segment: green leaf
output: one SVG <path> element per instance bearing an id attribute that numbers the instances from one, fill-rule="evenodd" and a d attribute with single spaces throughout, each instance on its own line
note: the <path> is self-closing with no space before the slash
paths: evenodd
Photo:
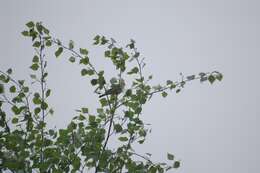
<path id="1" fill-rule="evenodd" d="M 39 57 L 36 55 L 35 55 L 32 60 L 33 63 L 38 63 L 39 61 Z"/>
<path id="2" fill-rule="evenodd" d="M 87 57 L 82 58 L 80 60 L 80 64 L 88 65 L 89 63 L 89 58 Z"/>
<path id="3" fill-rule="evenodd" d="M 41 111 L 40 107 L 36 107 L 34 110 L 34 112 L 36 115 L 40 113 Z"/>
<path id="4" fill-rule="evenodd" d="M 88 113 L 88 108 L 83 108 L 85 107 L 81 108 L 82 113 Z"/>
<path id="5" fill-rule="evenodd" d="M 177 88 L 176 93 L 179 93 L 181 90 L 182 89 L 178 89 Z"/>
<path id="6" fill-rule="evenodd" d="M 4 92 L 4 85 L 0 83 L 0 94 L 3 94 Z"/>
<path id="7" fill-rule="evenodd" d="M 16 87 L 15 86 L 11 86 L 9 90 L 11 93 L 15 93 L 16 91 Z"/>
<path id="8" fill-rule="evenodd" d="M 128 138 L 126 137 L 119 137 L 118 139 L 123 142 L 128 141 Z"/>
<path id="9" fill-rule="evenodd" d="M 11 107 L 13 108 L 11 108 L 14 114 L 16 115 L 20 114 L 21 110 L 15 105 L 13 106 Z"/>
<path id="10" fill-rule="evenodd" d="M 26 23 L 26 26 L 30 28 L 34 27 L 35 26 L 34 22 L 30 21 L 31 22 Z"/>
<path id="11" fill-rule="evenodd" d="M 39 65 L 35 63 L 30 66 L 30 67 L 32 70 L 37 71 L 39 67 Z"/>
<path id="12" fill-rule="evenodd" d="M 13 124 L 17 124 L 18 122 L 18 118 L 13 118 L 12 121 Z"/>
<path id="13" fill-rule="evenodd" d="M 41 109 L 46 110 L 48 108 L 48 104 L 46 102 L 42 102 L 41 105 Z"/>
<path id="14" fill-rule="evenodd" d="M 108 100 L 107 102 L 106 98 L 103 98 L 99 100 L 102 106 L 103 107 L 108 105 Z"/>
<path id="15" fill-rule="evenodd" d="M 180 162 L 179 161 L 175 161 L 173 165 L 174 168 L 179 168 L 180 166 Z"/>
<path id="16" fill-rule="evenodd" d="M 87 69 L 82 69 L 81 72 L 82 77 L 83 76 L 87 75 L 88 72 Z"/>
<path id="17" fill-rule="evenodd" d="M 216 77 L 217 80 L 221 81 L 223 79 L 223 75 L 219 73 Z"/>
<path id="18" fill-rule="evenodd" d="M 75 62 L 75 57 L 71 56 L 69 59 L 70 62 L 73 63 Z"/>
<path id="19" fill-rule="evenodd" d="M 110 57 L 110 51 L 108 49 L 106 52 L 105 50 L 104 56 L 106 57 Z"/>
<path id="20" fill-rule="evenodd" d="M 41 101 L 39 97 L 34 97 L 33 99 L 33 103 L 37 105 L 41 104 Z"/>
<path id="21" fill-rule="evenodd" d="M 122 131 L 123 129 L 121 125 L 119 124 L 115 124 L 114 127 L 115 131 L 118 133 Z"/>
<path id="22" fill-rule="evenodd" d="M 87 49 L 80 48 L 80 53 L 83 55 L 88 55 L 88 53 Z"/>
<path id="23" fill-rule="evenodd" d="M 166 83 L 168 85 L 172 85 L 173 83 L 171 80 L 167 80 Z"/>
<path id="24" fill-rule="evenodd" d="M 52 136 L 55 134 L 55 131 L 52 129 L 49 130 L 49 135 Z"/>
<path id="25" fill-rule="evenodd" d="M 132 70 L 127 73 L 128 75 L 129 73 L 129 75 L 138 73 L 139 71 L 138 67 L 133 67 L 135 68 L 131 69 Z"/>
<path id="26" fill-rule="evenodd" d="M 168 94 L 166 92 L 162 92 L 162 95 L 164 98 L 167 97 Z"/>
<path id="27" fill-rule="evenodd" d="M 215 79 L 216 78 L 212 75 L 211 74 L 208 78 L 208 80 L 212 85 L 214 83 Z"/>
<path id="28" fill-rule="evenodd" d="M 74 47 L 74 43 L 71 39 L 69 42 L 69 48 L 71 51 Z"/>
<path id="29" fill-rule="evenodd" d="M 130 89 L 129 88 L 126 92 L 126 96 L 131 96 L 132 94 L 132 90 Z"/>
<path id="30" fill-rule="evenodd" d="M 92 115 L 89 115 L 89 122 L 91 123 L 95 122 L 96 117 Z"/>
<path id="31" fill-rule="evenodd" d="M 77 118 L 81 121 L 82 121 L 86 119 L 86 117 L 84 115 L 80 114 L 81 115 Z"/>
<path id="32" fill-rule="evenodd" d="M 102 35 L 101 41 L 101 45 L 103 45 L 107 43 L 109 41 L 103 36 Z"/>
<path id="33" fill-rule="evenodd" d="M 54 114 L 54 110 L 51 108 L 50 110 L 49 108 L 49 112 L 52 116 Z"/>
<path id="34" fill-rule="evenodd" d="M 51 90 L 49 88 L 46 92 L 46 97 L 49 97 L 51 93 Z"/>
<path id="35" fill-rule="evenodd" d="M 95 42 L 92 44 L 96 45 L 99 44 L 100 36 L 98 35 L 97 34 L 94 38 Z"/>
<path id="36" fill-rule="evenodd" d="M 46 46 L 49 47 L 53 44 L 52 43 L 51 40 L 47 40 L 46 42 Z"/>
<path id="37" fill-rule="evenodd" d="M 96 79 L 92 79 L 91 82 L 91 83 L 94 87 L 98 82 L 98 80 Z"/>
<path id="38" fill-rule="evenodd" d="M 33 45 L 33 47 L 35 47 L 39 48 L 41 44 L 39 41 L 35 41 Z"/>
<path id="39" fill-rule="evenodd" d="M 20 33 L 24 36 L 29 36 L 29 32 L 28 31 L 24 31 Z"/>
<path id="40" fill-rule="evenodd" d="M 62 51 L 63 53 L 63 48 L 61 47 L 60 47 L 56 50 L 55 55 L 57 58 L 61 55 Z"/>
<path id="41" fill-rule="evenodd" d="M 23 87 L 23 91 L 26 93 L 29 92 L 29 87 Z"/>
<path id="42" fill-rule="evenodd" d="M 10 68 L 6 71 L 7 73 L 7 74 L 11 75 L 12 73 L 12 69 Z"/>
<path id="43" fill-rule="evenodd" d="M 167 153 L 167 159 L 170 160 L 174 160 L 174 155 L 173 155 L 169 153 Z"/>

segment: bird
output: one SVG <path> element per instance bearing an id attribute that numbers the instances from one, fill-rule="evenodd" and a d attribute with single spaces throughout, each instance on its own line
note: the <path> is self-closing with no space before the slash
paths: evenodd
<path id="1" fill-rule="evenodd" d="M 118 95 L 123 92 L 125 85 L 125 83 L 123 79 L 119 79 L 119 83 L 117 84 L 112 84 L 110 89 L 106 90 L 107 91 L 103 94 L 99 95 L 99 98 L 109 95 Z"/>

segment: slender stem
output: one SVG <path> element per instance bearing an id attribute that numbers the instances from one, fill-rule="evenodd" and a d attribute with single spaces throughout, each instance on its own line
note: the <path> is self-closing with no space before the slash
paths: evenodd
<path id="1" fill-rule="evenodd" d="M 40 82 L 41 88 L 41 104 L 42 120 L 43 125 L 45 121 L 45 110 L 43 106 L 42 106 L 44 103 L 45 99 L 45 95 L 44 82 L 45 84 L 44 77 L 44 72 L 45 74 L 44 67 L 45 69 L 44 65 L 44 61 L 43 57 L 44 59 L 43 51 L 44 47 L 42 46 L 44 46 L 44 42 L 41 37 L 40 35 L 40 41 L 41 45 L 39 54 L 40 60 L 40 68 L 41 78 Z M 40 151 L 41 149 L 41 162 L 42 164 L 44 160 L 43 151 L 43 146 L 42 144 Z M 42 126 L 41 133 L 41 138 L 43 144 L 44 142 L 44 129 Z"/>

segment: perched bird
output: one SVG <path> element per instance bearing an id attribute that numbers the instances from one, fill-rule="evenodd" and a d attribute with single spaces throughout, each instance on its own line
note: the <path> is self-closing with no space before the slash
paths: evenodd
<path id="1" fill-rule="evenodd" d="M 110 89 L 108 89 L 105 93 L 100 95 L 99 98 L 100 98 L 107 95 L 117 95 L 123 92 L 125 85 L 125 83 L 123 79 L 120 79 L 118 84 L 112 84 Z"/>

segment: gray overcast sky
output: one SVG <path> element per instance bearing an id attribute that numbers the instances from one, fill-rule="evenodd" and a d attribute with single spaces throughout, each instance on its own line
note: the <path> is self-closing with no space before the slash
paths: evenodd
<path id="1" fill-rule="evenodd" d="M 152 132 L 144 146 L 137 147 L 139 151 L 153 153 L 153 160 L 162 161 L 168 152 L 174 153 L 182 162 L 182 167 L 175 172 L 184 173 L 243 173 L 247 172 L 254 173 L 260 172 L 259 112 L 260 84 L 259 74 L 260 18 L 260 1 L 255 0 L 166 0 L 162 1 L 142 0 L 73 1 L 49 0 L 41 1 L 29 0 L 25 1 L 4 0 L 0 1 L 0 19 L 1 23 L 0 36 L 0 69 L 6 69 L 12 66 L 16 71 L 17 78 L 23 78 L 30 73 L 28 69 L 34 51 L 30 46 L 30 41 L 23 38 L 20 33 L 24 29 L 24 25 L 28 20 L 42 21 L 51 31 L 55 36 L 65 41 L 72 39 L 78 46 L 91 48 L 92 59 L 99 68 L 110 69 L 110 64 L 103 60 L 101 56 L 102 49 L 95 49 L 91 46 L 93 35 L 100 34 L 115 38 L 120 43 L 124 44 L 131 38 L 136 39 L 138 47 L 147 62 L 146 73 L 154 73 L 155 83 L 163 82 L 168 79 L 177 80 L 181 71 L 185 75 L 207 71 L 220 70 L 224 75 L 224 81 L 212 86 L 195 82 L 188 84 L 183 91 L 177 95 L 173 93 L 166 98 L 156 97 L 144 109 L 143 119 L 147 122 L 152 124 Z M 79 68 L 69 64 L 64 60 L 57 60 L 50 56 L 49 68 L 50 74 L 49 85 L 53 90 L 54 94 L 50 101 L 55 109 L 56 115 L 51 118 L 51 123 L 64 127 L 74 115 L 74 109 L 84 105 L 91 107 L 96 106 L 96 99 L 86 80 L 79 77 Z"/>

